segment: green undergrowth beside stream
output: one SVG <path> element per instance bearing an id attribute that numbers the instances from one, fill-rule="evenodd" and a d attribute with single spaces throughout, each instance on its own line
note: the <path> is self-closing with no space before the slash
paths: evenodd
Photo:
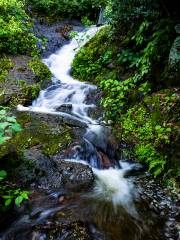
<path id="1" fill-rule="evenodd" d="M 178 85 L 178 81 L 180 76 L 180 64 L 179 60 L 170 63 L 169 56 L 172 49 L 173 42 L 176 37 L 173 19 L 165 13 L 159 1 L 159 5 L 143 5 L 143 2 L 136 5 L 135 1 L 121 3 L 116 1 L 110 5 L 111 10 L 109 13 L 111 19 L 110 24 L 104 27 L 77 53 L 72 65 L 73 70 L 72 73 L 75 78 L 84 81 L 89 81 L 99 85 L 103 92 L 102 104 L 105 110 L 105 115 L 106 121 L 111 120 L 115 134 L 120 140 L 127 143 L 131 150 L 131 154 L 139 161 L 147 165 L 150 171 L 155 177 L 159 177 L 163 182 L 173 187 L 178 187 L 180 174 L 179 163 L 179 149 L 180 145 L 179 138 L 179 124 L 180 94 Z M 134 10 L 134 15 L 130 13 Z"/>

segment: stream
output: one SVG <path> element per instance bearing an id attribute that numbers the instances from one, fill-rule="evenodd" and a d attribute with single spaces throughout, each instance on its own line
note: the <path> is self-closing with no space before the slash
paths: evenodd
<path id="1" fill-rule="evenodd" d="M 95 119 L 91 116 L 91 112 L 96 112 L 97 107 L 94 101 L 87 101 L 87 96 L 96 94 L 97 87 L 87 83 L 80 82 L 71 76 L 71 64 L 79 47 L 78 39 L 73 39 L 59 50 L 43 60 L 53 74 L 52 83 L 47 89 L 41 91 L 39 97 L 28 107 L 18 105 L 18 110 L 21 111 L 55 115 L 63 118 L 72 120 L 84 126 L 85 130 L 82 139 L 85 144 L 81 145 L 75 145 L 71 156 L 66 161 L 76 162 L 87 165 L 91 167 L 95 178 L 93 185 L 86 191 L 79 189 L 58 189 L 50 191 L 47 193 L 37 191 L 32 194 L 31 204 L 21 209 L 19 216 L 13 221 L 0 238 L 3 240 L 12 239 L 23 240 L 27 239 L 34 240 L 56 239 L 61 240 L 81 239 L 114 240 L 158 240 L 171 239 L 164 237 L 165 228 L 167 219 L 158 212 L 151 209 L 149 202 L 142 198 L 143 189 L 136 184 L 137 176 L 132 173 L 142 171 L 142 166 L 137 163 L 133 163 L 129 161 L 122 155 L 118 161 L 111 156 L 105 156 L 105 153 L 110 152 L 108 141 L 109 136 L 112 135 L 110 126 L 106 126 L 102 121 L 103 117 L 103 112 Z M 94 36 L 99 29 L 98 27 L 92 27 L 86 31 L 90 37 Z M 80 32 L 77 38 L 82 39 L 81 46 L 88 40 L 84 36 L 84 32 Z M 100 155 L 97 149 L 101 149 L 102 154 Z"/>

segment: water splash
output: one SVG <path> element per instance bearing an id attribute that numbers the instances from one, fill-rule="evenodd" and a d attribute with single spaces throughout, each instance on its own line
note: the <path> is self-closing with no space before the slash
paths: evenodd
<path id="1" fill-rule="evenodd" d="M 93 169 L 93 171 L 97 177 L 95 185 L 92 196 L 97 199 L 102 199 L 108 202 L 112 202 L 115 210 L 120 206 L 122 206 L 128 213 L 137 218 L 138 214 L 135 208 L 133 201 L 134 197 L 133 194 L 135 194 L 133 183 L 126 178 L 124 178 L 124 174 L 126 171 L 126 169 L 114 169 L 110 168 L 112 169 L 107 169 L 103 170 Z"/>

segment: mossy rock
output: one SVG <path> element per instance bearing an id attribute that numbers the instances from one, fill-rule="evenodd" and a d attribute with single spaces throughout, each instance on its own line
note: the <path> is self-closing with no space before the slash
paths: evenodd
<path id="1" fill-rule="evenodd" d="M 8 71 L 12 68 L 13 68 L 14 65 L 10 58 L 9 58 L 5 56 L 1 57 L 0 55 L 0 83 L 4 83 L 8 75 Z"/>
<path id="2" fill-rule="evenodd" d="M 70 143 L 71 143 L 73 134 L 71 128 L 70 128 L 65 125 L 60 125 L 56 123 L 55 124 L 50 122 L 48 122 L 46 118 L 44 119 L 38 116 L 39 115 L 34 115 L 30 113 L 19 113 L 17 119 L 17 121 L 21 124 L 24 129 L 23 131 L 18 133 L 14 139 L 12 141 L 13 144 L 17 146 L 18 151 L 36 146 L 46 155 L 48 156 L 52 156 L 66 148 Z"/>
<path id="3" fill-rule="evenodd" d="M 51 74 L 47 66 L 38 60 L 34 61 L 31 57 L 18 55 L 19 56 L 7 56 L 9 57 L 4 56 L 0 60 L 0 89 L 1 87 L 0 96 L 0 105 L 6 106 L 15 107 L 19 104 L 26 105 L 31 105 L 32 101 L 38 97 L 41 87 L 46 86 L 47 82 L 51 80 Z M 34 70 L 36 64 L 37 75 L 29 68 L 28 63 L 30 59 Z M 40 71 L 43 74 L 40 77 Z M 37 83 L 37 77 L 40 82 Z"/>
<path id="4" fill-rule="evenodd" d="M 30 68 L 34 73 L 38 81 L 40 81 L 42 83 L 45 81 L 50 81 L 52 77 L 52 74 L 49 69 L 44 63 L 39 60 L 31 60 L 28 65 Z"/>
<path id="5" fill-rule="evenodd" d="M 96 77 L 106 69 L 106 64 L 103 66 L 101 62 L 99 62 L 103 56 L 107 51 L 111 51 L 112 49 L 109 37 L 108 38 L 108 34 L 110 27 L 111 26 L 106 26 L 101 29 L 86 45 L 82 47 L 78 53 L 76 55 L 72 64 L 72 75 L 76 78 L 82 81 L 92 81 L 96 82 Z"/>
<path id="6" fill-rule="evenodd" d="M 30 148 L 35 147 L 35 146 L 42 151 L 45 155 L 50 156 L 54 155 L 63 149 L 65 149 L 71 142 L 73 133 L 72 132 L 70 128 L 64 125 L 61 125 L 57 124 L 54 126 L 50 123 L 46 122 L 46 119 L 42 119 L 36 115 L 34 115 L 30 113 L 23 113 L 23 112 L 17 114 L 17 119 L 18 123 L 20 123 L 23 129 L 23 130 L 15 135 L 10 142 L 2 147 L 0 153 L 1 153 L 0 158 L 3 155 L 7 154 L 8 149 L 13 147 L 13 148 L 19 155 L 20 156 L 23 151 Z"/>
<path id="7" fill-rule="evenodd" d="M 40 90 L 40 86 L 37 82 L 37 84 L 27 85 L 26 83 L 22 85 L 17 82 L 16 84 L 12 84 L 6 83 L 3 85 L 4 89 L 3 87 L 0 97 L 0 105 L 12 107 L 16 107 L 19 104 L 25 105 L 29 105 L 33 102 L 32 101 L 38 97 Z"/>
<path id="8" fill-rule="evenodd" d="M 56 120 L 52 123 L 50 118 L 49 121 L 47 117 L 43 118 L 41 115 L 22 112 L 18 112 L 17 115 L 17 120 L 21 125 L 23 130 L 15 134 L 11 140 L 7 143 L 1 146 L 0 153 L 0 161 L 4 168 L 11 172 L 12 166 L 17 168 L 24 160 L 25 155 L 26 151 L 36 152 L 37 156 L 43 156 L 40 158 L 49 158 L 65 150 L 71 144 L 74 135 L 72 129 L 66 125 L 62 124 Z"/>

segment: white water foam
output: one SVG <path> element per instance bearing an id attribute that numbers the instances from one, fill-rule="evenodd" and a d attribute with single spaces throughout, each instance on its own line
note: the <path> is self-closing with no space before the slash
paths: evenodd
<path id="1" fill-rule="evenodd" d="M 128 179 L 124 177 L 124 175 L 127 170 L 126 168 L 124 169 L 114 169 L 110 168 L 110 169 L 101 170 L 97 169 L 93 169 L 93 171 L 97 178 L 96 181 L 92 196 L 96 199 L 104 199 L 105 201 L 112 202 L 114 206 L 115 210 L 118 206 L 121 206 L 131 215 L 136 218 L 138 218 L 138 214 L 135 208 L 133 201 L 135 196 L 136 196 L 136 192 L 134 190 L 134 186 L 132 182 Z M 128 169 L 130 169 L 131 168 L 129 164 Z"/>

